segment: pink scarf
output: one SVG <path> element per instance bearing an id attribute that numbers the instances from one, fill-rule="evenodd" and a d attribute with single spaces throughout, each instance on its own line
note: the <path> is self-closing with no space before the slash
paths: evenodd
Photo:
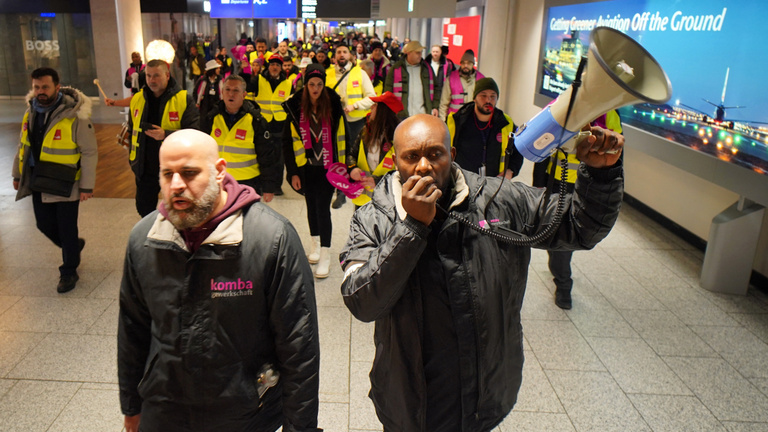
<path id="1" fill-rule="evenodd" d="M 332 157 L 333 150 L 331 136 L 331 128 L 329 119 L 323 119 L 322 121 L 321 138 L 323 147 L 322 154 L 323 167 L 327 170 L 333 162 Z M 309 120 L 301 110 L 299 124 L 300 132 L 302 141 L 306 150 L 310 150 L 313 149 L 311 136 L 312 135 Z"/>

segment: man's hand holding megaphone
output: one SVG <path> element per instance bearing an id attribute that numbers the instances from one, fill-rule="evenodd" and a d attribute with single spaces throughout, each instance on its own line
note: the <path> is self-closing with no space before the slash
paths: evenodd
<path id="1" fill-rule="evenodd" d="M 623 150 L 624 142 L 624 136 L 613 131 L 596 126 L 585 126 L 582 131 L 591 133 L 587 137 L 578 141 L 575 148 L 576 157 L 588 166 L 595 168 L 601 168 L 613 166 L 619 159 Z"/>

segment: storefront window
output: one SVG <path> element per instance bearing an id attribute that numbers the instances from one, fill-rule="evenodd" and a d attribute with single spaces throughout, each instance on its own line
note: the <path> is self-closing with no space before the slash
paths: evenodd
<path id="1" fill-rule="evenodd" d="M 0 19 L 0 40 L 6 41 L 5 49 L 0 51 L 0 96 L 24 96 L 30 88 L 29 76 L 34 69 L 41 67 L 51 67 L 59 72 L 61 84 L 77 88 L 90 96 L 97 96 L 97 90 L 92 80 L 96 75 L 90 14 L 52 14 L 44 16 L 36 14 L 1 14 Z"/>

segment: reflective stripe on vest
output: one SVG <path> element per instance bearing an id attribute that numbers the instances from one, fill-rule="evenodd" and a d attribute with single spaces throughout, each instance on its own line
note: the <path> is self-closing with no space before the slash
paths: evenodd
<path id="1" fill-rule="evenodd" d="M 77 168 L 81 157 L 79 148 L 73 139 L 73 128 L 76 118 L 63 118 L 54 125 L 51 125 L 43 140 L 41 150 L 40 161 L 49 162 L 67 166 Z M 22 172 L 24 160 L 24 156 L 29 150 L 29 155 L 32 155 L 28 132 L 29 126 L 28 122 L 29 118 L 29 111 L 23 117 L 21 140 L 22 145 L 19 151 L 19 171 Z M 74 179 L 79 180 L 81 172 L 79 168 Z"/>
<path id="2" fill-rule="evenodd" d="M 393 93 L 402 103 L 402 87 L 403 89 L 402 80 L 402 70 L 399 66 L 394 68 L 393 77 L 394 81 L 393 82 Z"/>
<path id="3" fill-rule="evenodd" d="M 404 63 L 402 66 L 394 68 L 393 79 L 393 94 L 402 102 L 403 89 L 402 78 L 402 69 L 406 67 Z M 429 99 L 430 101 L 434 99 L 434 79 L 433 75 L 430 69 L 429 78 Z M 428 103 L 425 99 L 425 105 Z M 407 103 L 403 103 L 406 105 L 407 110 Z M 413 115 L 413 112 L 408 114 Z M 431 70 L 431 66 L 426 66 L 429 67 Z M 423 63 L 421 66 L 424 67 Z M 421 77 L 419 75 L 419 80 Z"/>
<path id="4" fill-rule="evenodd" d="M 362 77 L 362 69 L 356 66 L 354 66 L 347 75 L 346 80 L 346 86 L 347 104 L 351 105 L 364 99 Z M 371 110 L 362 110 L 358 109 L 348 113 L 348 116 L 354 121 L 364 118 Z"/>
<path id="5" fill-rule="evenodd" d="M 220 157 L 226 160 L 227 171 L 238 181 L 252 179 L 261 175 L 254 146 L 255 134 L 253 127 L 253 116 L 247 112 L 231 129 L 228 128 L 223 116 L 219 114 L 214 118 L 212 131 L 210 135 L 216 140 Z"/>
<path id="6" fill-rule="evenodd" d="M 449 78 L 449 82 L 451 93 L 451 100 L 448 109 L 448 114 L 456 112 L 463 104 L 472 100 L 471 95 L 469 101 L 465 101 L 464 89 L 461 80 L 459 71 L 453 71 Z M 475 81 L 476 81 L 485 77 L 478 71 L 476 71 Z"/>
<path id="7" fill-rule="evenodd" d="M 569 153 L 567 156 L 567 164 L 566 179 L 567 183 L 575 183 L 580 162 L 574 153 Z M 565 158 L 563 151 L 557 151 L 557 165 L 555 173 L 555 179 L 559 181 L 562 177 L 562 169 L 560 165 L 561 161 Z M 550 157 L 547 169 L 547 174 L 551 173 L 553 159 Z"/>
<path id="8" fill-rule="evenodd" d="M 273 118 L 277 121 L 281 121 L 286 120 L 287 116 L 281 104 L 287 100 L 290 96 L 291 88 L 291 82 L 286 79 L 280 82 L 273 93 L 271 85 L 268 80 L 259 74 L 259 80 L 258 95 L 256 95 L 256 101 L 261 109 L 261 113 L 267 122 L 271 122 Z"/>
<path id="9" fill-rule="evenodd" d="M 170 98 L 166 103 L 162 116 L 160 127 L 167 131 L 173 131 L 181 129 L 181 119 L 187 107 L 187 90 L 181 90 Z M 131 148 L 129 156 L 129 161 L 134 161 L 139 147 L 138 136 L 142 132 L 141 123 L 146 103 L 143 90 L 133 96 L 130 103 L 130 111 L 132 126 Z"/>
<path id="10" fill-rule="evenodd" d="M 306 152 L 300 134 L 296 128 L 295 124 L 291 121 L 291 131 L 293 147 L 294 155 L 297 167 L 303 166 L 307 163 Z"/>

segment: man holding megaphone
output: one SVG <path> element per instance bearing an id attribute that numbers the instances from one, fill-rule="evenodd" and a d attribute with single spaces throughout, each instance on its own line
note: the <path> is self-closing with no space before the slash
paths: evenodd
<path id="1" fill-rule="evenodd" d="M 448 127 L 437 117 L 421 114 L 407 118 L 395 131 L 394 140 L 396 170 L 382 177 L 373 194 L 373 205 L 360 206 L 351 220 L 350 236 L 339 257 L 345 274 L 341 289 L 345 304 L 355 317 L 363 321 L 375 321 L 376 359 L 370 375 L 372 386 L 370 396 L 385 430 L 459 432 L 490 431 L 513 409 L 522 380 L 523 353 L 521 311 L 532 247 L 561 250 L 590 249 L 609 233 L 618 216 L 623 190 L 622 167 L 620 158 L 625 139 L 620 134 L 598 127 L 590 128 L 591 135 L 577 145 L 576 154 L 582 162 L 573 194 L 547 196 L 544 190 L 462 169 L 453 162 L 457 150 L 451 147 Z M 517 238 L 501 235 L 512 231 Z"/>

